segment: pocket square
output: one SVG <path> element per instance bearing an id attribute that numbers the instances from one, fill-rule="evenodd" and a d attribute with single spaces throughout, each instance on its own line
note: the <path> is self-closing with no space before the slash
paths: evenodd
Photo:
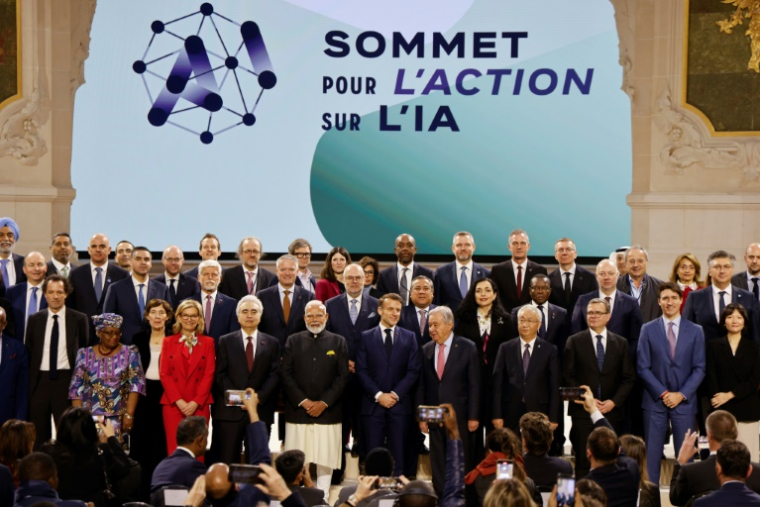
<path id="1" fill-rule="evenodd" d="M 367 317 L 369 318 L 373 318 L 376 314 L 377 313 L 373 312 Z"/>
<path id="2" fill-rule="evenodd" d="M 336 354 L 334 350 L 330 350 L 328 351 L 327 351 L 326 355 L 329 356 L 335 356 Z"/>

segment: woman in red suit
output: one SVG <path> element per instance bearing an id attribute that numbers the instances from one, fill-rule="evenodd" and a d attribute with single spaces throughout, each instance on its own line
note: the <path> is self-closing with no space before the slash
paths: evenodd
<path id="1" fill-rule="evenodd" d="M 700 280 L 701 270 L 701 266 L 696 256 L 690 253 L 685 253 L 678 256 L 675 261 L 670 276 L 670 281 L 678 284 L 683 292 L 681 307 L 682 312 L 688 295 L 692 291 L 702 288 L 706 285 Z"/>
<path id="2" fill-rule="evenodd" d="M 200 303 L 193 300 L 184 300 L 176 310 L 177 320 L 172 330 L 177 334 L 164 338 L 159 365 L 159 376 L 165 392 L 161 399 L 166 436 L 168 456 L 172 454 L 176 448 L 176 432 L 179 424 L 183 418 L 193 416 L 203 416 L 208 423 L 210 415 L 210 405 L 213 401 L 211 393 L 215 367 L 215 346 L 213 338 L 199 334 L 204 330 L 205 325 Z"/>
<path id="3" fill-rule="evenodd" d="M 345 248 L 338 246 L 331 249 L 327 256 L 324 266 L 321 272 L 321 279 L 316 282 L 315 295 L 316 299 L 325 302 L 331 298 L 339 295 L 345 291 L 345 286 L 343 280 L 343 272 L 346 266 L 352 262 L 349 254 Z"/>

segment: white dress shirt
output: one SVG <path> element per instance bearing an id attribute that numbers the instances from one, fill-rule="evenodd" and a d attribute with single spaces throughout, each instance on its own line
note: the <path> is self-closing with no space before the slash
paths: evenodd
<path id="1" fill-rule="evenodd" d="M 62 275 L 63 268 L 65 267 L 67 270 L 67 274 L 70 275 L 71 273 L 72 268 L 70 262 L 65 265 L 59 262 L 55 259 L 51 259 L 51 260 L 54 266 L 58 272 Z M 50 274 L 52 273 L 48 273 L 48 275 Z"/>
<path id="2" fill-rule="evenodd" d="M 589 331 L 591 335 L 592 345 L 595 354 L 598 359 L 597 349 L 597 345 L 598 341 L 596 337 L 599 335 L 603 336 L 601 341 L 603 349 L 606 353 L 607 343 L 607 328 L 603 329 L 602 332 L 598 333 L 589 328 Z"/>
<path id="3" fill-rule="evenodd" d="M 401 263 L 397 262 L 397 280 L 400 291 L 402 284 L 402 278 L 405 276 L 406 278 L 407 295 L 407 299 L 404 303 L 405 305 L 408 301 L 410 292 L 411 292 L 411 283 L 414 266 L 413 260 L 408 266 L 403 266 Z M 407 273 L 404 275 L 403 269 L 407 269 Z"/>
<path id="4" fill-rule="evenodd" d="M 288 299 L 292 308 L 293 301 L 293 297 L 295 286 L 288 288 L 283 287 L 279 282 L 278 285 L 278 290 L 280 299 L 280 303 L 284 306 L 285 290 L 289 291 L 289 294 L 287 296 Z"/>
<path id="5" fill-rule="evenodd" d="M 253 285 L 251 294 L 255 294 L 257 291 L 257 283 L 258 267 L 252 271 L 248 270 L 243 264 L 244 278 L 247 287 L 249 277 L 249 273 L 252 273 L 252 279 Z"/>
<path id="6" fill-rule="evenodd" d="M 5 284 L 6 288 L 10 287 L 16 284 L 17 278 L 15 271 L 15 266 L 13 257 L 12 253 L 8 256 L 8 261 L 6 267 L 8 275 L 8 279 L 9 279 L 7 284 Z"/>
<path id="7" fill-rule="evenodd" d="M 30 315 L 29 310 L 29 306 L 33 290 L 31 289 L 36 288 L 37 290 L 37 311 L 39 311 L 42 303 L 42 284 L 38 285 L 32 285 L 30 281 L 27 281 L 27 288 L 25 308 L 25 313 L 27 320 Z"/>
<path id="8" fill-rule="evenodd" d="M 143 299 L 146 305 L 148 301 L 148 287 L 149 277 L 143 282 L 138 281 L 133 275 L 132 278 L 131 276 L 134 286 L 136 298 L 139 304 L 140 294 L 140 289 L 139 285 L 143 283 L 142 291 Z"/>
<path id="9" fill-rule="evenodd" d="M 598 298 L 605 300 L 608 296 L 610 298 L 609 302 L 610 308 L 610 313 L 611 315 L 614 307 L 615 301 L 615 299 L 617 294 L 617 290 L 616 289 L 609 295 L 604 294 L 600 289 Z"/>
<path id="10" fill-rule="evenodd" d="M 96 269 L 97 267 L 101 268 L 101 277 L 102 279 L 101 290 L 103 289 L 106 281 L 106 277 L 108 265 L 108 262 L 107 262 L 101 266 L 96 266 L 90 261 L 90 267 L 93 285 L 94 286 L 97 274 Z M 103 296 L 105 293 L 103 290 Z"/>
<path id="11" fill-rule="evenodd" d="M 679 337 L 680 328 L 681 316 L 679 315 L 674 319 L 672 321 L 663 315 L 662 318 L 664 329 L 667 337 L 668 324 L 671 322 L 674 324 L 673 329 L 676 339 L 676 344 Z"/>
<path id="12" fill-rule="evenodd" d="M 457 287 L 459 287 L 459 283 L 461 278 L 462 270 L 463 266 L 467 268 L 466 273 L 467 284 L 468 290 L 471 285 L 472 279 L 474 262 L 471 260 L 466 264 L 462 264 L 457 261 L 455 262 L 456 268 L 456 279 Z"/>
<path id="13" fill-rule="evenodd" d="M 164 272 L 165 282 L 166 285 L 169 289 L 171 286 L 171 280 L 175 280 L 175 286 L 174 284 L 175 292 L 178 288 L 179 284 L 179 274 L 178 274 L 174 277 L 173 277 L 166 272 Z"/>
<path id="14" fill-rule="evenodd" d="M 216 299 L 218 291 L 214 291 L 213 293 L 209 294 L 202 291 L 201 294 L 201 303 L 203 312 L 204 322 L 207 322 L 212 319 L 214 311 Z M 211 295 L 211 319 L 206 314 L 207 297 Z"/>
<path id="15" fill-rule="evenodd" d="M 58 320 L 59 334 L 57 356 L 57 366 L 58 370 L 67 370 L 71 369 L 68 358 L 67 351 L 66 323 L 65 316 L 66 312 L 64 307 L 56 314 L 48 309 L 48 317 L 45 330 L 45 335 L 43 344 L 42 359 L 40 366 L 40 371 L 49 371 L 50 357 L 51 352 L 50 350 L 52 330 L 54 321 L 53 316 L 58 315 Z"/>
<path id="16" fill-rule="evenodd" d="M 520 275 L 521 278 L 520 283 L 522 290 L 526 290 L 525 284 L 525 280 L 527 265 L 527 258 L 521 263 L 519 263 L 512 258 L 512 267 L 516 283 L 517 283 L 518 271 L 518 265 L 522 268 Z"/>
<path id="17" fill-rule="evenodd" d="M 532 357 L 532 354 L 534 349 L 537 336 L 528 341 L 525 341 L 521 336 L 520 339 L 520 357 L 522 358 L 523 355 L 525 350 L 526 345 L 528 345 L 528 352 L 530 357 Z"/>
<path id="18" fill-rule="evenodd" d="M 570 273 L 570 282 L 571 288 L 572 288 L 574 281 L 574 277 L 576 270 L 577 266 L 574 262 L 572 266 L 569 270 L 565 270 L 560 267 L 561 279 L 561 284 L 564 289 L 566 277 L 564 273 Z"/>
<path id="19" fill-rule="evenodd" d="M 298 278 L 301 282 L 303 288 L 311 292 L 315 292 L 315 287 L 312 286 L 311 282 L 311 278 L 312 274 L 308 268 L 307 268 L 305 272 L 299 270 L 297 273 Z"/>
<path id="20" fill-rule="evenodd" d="M 253 338 L 252 340 L 253 354 L 254 358 L 255 358 L 257 347 L 257 342 L 258 330 L 255 330 L 252 335 L 246 335 L 245 331 L 241 330 L 243 346 L 244 352 L 248 344 L 248 338 L 249 336 Z"/>
<path id="21" fill-rule="evenodd" d="M 714 307 L 714 311 L 718 322 L 720 321 L 720 312 L 719 307 L 721 297 L 719 293 L 722 291 L 726 293 L 723 296 L 725 304 L 726 306 L 732 302 L 732 286 L 729 284 L 724 290 L 719 289 L 714 285 L 710 286 L 712 287 Z"/>
<path id="22" fill-rule="evenodd" d="M 351 301 L 355 299 L 357 302 L 356 304 L 357 312 L 360 312 L 361 309 L 362 299 L 364 293 L 363 291 L 356 297 L 352 297 L 346 293 L 347 299 L 347 305 L 349 312 L 349 316 L 351 307 L 352 306 Z"/>

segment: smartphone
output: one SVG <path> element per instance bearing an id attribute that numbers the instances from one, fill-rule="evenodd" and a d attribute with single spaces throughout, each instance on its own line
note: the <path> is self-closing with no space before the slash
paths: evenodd
<path id="1" fill-rule="evenodd" d="M 229 473 L 228 477 L 230 482 L 240 484 L 264 484 L 258 477 L 261 470 L 259 466 L 255 465 L 233 464 L 229 464 Z"/>
<path id="2" fill-rule="evenodd" d="M 105 422 L 105 416 L 101 415 L 93 415 L 92 418 L 95 423 L 103 425 Z"/>
<path id="3" fill-rule="evenodd" d="M 577 387 L 560 387 L 560 395 L 562 401 L 583 401 L 584 389 Z"/>
<path id="4" fill-rule="evenodd" d="M 574 500 L 575 486 L 576 482 L 573 476 L 558 474 L 557 487 L 557 503 L 558 507 L 570 506 L 574 506 Z"/>
<path id="5" fill-rule="evenodd" d="M 225 393 L 225 401 L 227 406 L 243 406 L 243 400 L 250 400 L 250 395 L 243 390 L 227 390 Z"/>
<path id="6" fill-rule="evenodd" d="M 400 489 L 402 486 L 398 478 L 394 477 L 378 477 L 376 484 L 376 489 L 382 489 L 393 490 Z"/>
<path id="7" fill-rule="evenodd" d="M 448 412 L 448 409 L 444 407 L 434 406 L 419 406 L 417 409 L 417 418 L 419 422 L 436 423 L 443 423 L 445 416 Z"/>
<path id="8" fill-rule="evenodd" d="M 181 507 L 185 505 L 185 499 L 189 493 L 189 489 L 164 489 L 164 505 L 167 507 Z"/>
<path id="9" fill-rule="evenodd" d="M 501 460 L 501 459 L 497 461 L 496 476 L 496 480 L 509 479 L 513 479 L 513 462 L 510 460 Z"/>

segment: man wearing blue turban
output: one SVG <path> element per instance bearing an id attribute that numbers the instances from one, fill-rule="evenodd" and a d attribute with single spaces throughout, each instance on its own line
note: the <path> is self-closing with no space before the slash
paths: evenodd
<path id="1" fill-rule="evenodd" d="M 0 290 L 0 296 L 4 296 L 7 288 L 27 280 L 23 271 L 24 257 L 13 253 L 14 247 L 20 236 L 18 224 L 11 217 L 2 217 L 0 220 L 0 274 L 2 278 Z"/>

